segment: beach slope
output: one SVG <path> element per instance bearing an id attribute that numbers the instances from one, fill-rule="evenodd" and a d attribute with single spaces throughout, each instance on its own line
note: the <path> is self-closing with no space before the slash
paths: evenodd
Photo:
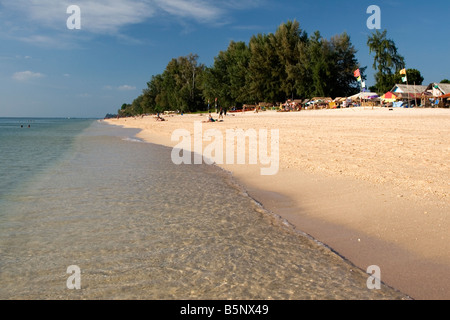
<path id="1" fill-rule="evenodd" d="M 202 123 L 203 132 L 209 129 L 218 129 L 225 135 L 227 129 L 279 130 L 279 171 L 275 176 L 261 176 L 261 165 L 219 165 L 227 170 L 246 188 L 249 194 L 267 209 L 283 217 L 299 230 L 312 236 L 364 270 L 373 265 L 380 266 L 382 281 L 416 299 L 450 299 L 450 239 L 449 235 L 450 189 L 450 109 L 416 109 L 357 108 L 353 109 L 305 111 L 293 113 L 282 113 L 271 111 L 256 113 L 251 112 L 228 115 L 223 122 Z M 148 142 L 173 147 L 180 142 L 170 139 L 175 130 L 188 130 L 194 137 L 194 124 L 206 120 L 206 116 L 192 115 L 167 116 L 165 121 L 156 121 L 155 117 L 132 118 L 107 120 L 109 124 L 142 129 L 138 137 Z"/>

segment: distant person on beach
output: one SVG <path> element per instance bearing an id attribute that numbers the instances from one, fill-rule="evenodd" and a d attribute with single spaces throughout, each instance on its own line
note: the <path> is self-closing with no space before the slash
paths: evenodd
<path id="1" fill-rule="evenodd" d="M 203 123 L 216 122 L 216 120 L 212 117 L 211 112 L 208 117 L 208 120 L 204 121 L 202 121 Z"/>
<path id="2" fill-rule="evenodd" d="M 224 111 L 222 107 L 220 109 L 219 119 L 223 119 L 223 117 Z"/>
<path id="3" fill-rule="evenodd" d="M 159 121 L 167 121 L 165 119 L 160 116 L 160 112 L 159 114 L 158 112 L 156 120 Z"/>

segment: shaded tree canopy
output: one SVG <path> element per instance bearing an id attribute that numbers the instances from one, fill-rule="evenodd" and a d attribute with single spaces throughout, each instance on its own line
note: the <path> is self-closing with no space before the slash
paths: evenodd
<path id="1" fill-rule="evenodd" d="M 300 27 L 300 22 L 293 20 L 280 25 L 274 33 L 253 35 L 248 43 L 231 41 L 226 51 L 219 52 L 210 68 L 198 62 L 198 56 L 194 54 L 171 60 L 162 74 L 152 76 L 143 93 L 130 104 L 119 109 L 119 115 L 132 115 L 174 110 L 187 112 L 191 111 L 206 110 L 209 105 L 214 108 L 216 97 L 220 107 L 229 107 L 262 102 L 280 103 L 292 98 L 303 99 L 318 96 L 341 97 L 350 95 L 359 91 L 359 85 L 352 73 L 360 67 L 356 57 L 357 51 L 351 42 L 350 36 L 344 33 L 325 40 L 318 31 L 310 36 Z"/>

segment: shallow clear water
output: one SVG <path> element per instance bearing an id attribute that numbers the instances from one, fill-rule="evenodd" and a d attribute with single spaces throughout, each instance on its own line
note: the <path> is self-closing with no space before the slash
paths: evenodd
<path id="1" fill-rule="evenodd" d="M 32 155 L 37 164 L 27 173 L 19 173 L 20 183 L 13 174 L 16 163 L 12 160 L 14 152 L 9 149 L 7 158 L 2 157 L 6 146 L 1 139 L 2 162 L 7 164 L 2 170 L 6 183 L 2 183 L 0 198 L 0 299 L 287 299 L 397 299 L 405 296 L 387 287 L 374 291 L 367 289 L 366 283 L 368 275 L 357 269 L 323 246 L 296 232 L 247 196 L 244 190 L 235 184 L 229 174 L 214 166 L 200 165 L 173 165 L 170 159 L 171 149 L 141 142 L 134 137 L 135 131 L 122 129 L 97 122 L 72 122 L 67 119 L 66 124 L 74 130 L 60 134 L 61 149 L 52 156 L 48 150 L 56 150 L 53 127 L 34 131 L 39 137 L 34 137 L 31 130 L 15 142 L 19 144 L 28 139 L 41 139 L 42 146 L 29 142 L 37 150 Z M 81 290 L 67 290 L 67 266 L 76 265 L 81 269 Z M 25 134 L 12 127 L 20 136 Z"/>

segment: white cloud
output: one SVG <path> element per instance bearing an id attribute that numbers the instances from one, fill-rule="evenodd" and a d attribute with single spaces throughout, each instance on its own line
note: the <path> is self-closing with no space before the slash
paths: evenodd
<path id="1" fill-rule="evenodd" d="M 152 1 L 146 0 L 99 0 L 95 1 L 89 0 L 77 0 L 76 5 L 80 7 L 81 13 L 81 28 L 92 33 L 113 33 L 122 27 L 131 24 L 140 23 L 153 16 L 155 12 L 151 5 Z M 16 17 L 25 22 L 40 27 L 44 26 L 53 29 L 67 30 L 66 22 L 70 15 L 66 11 L 69 6 L 73 4 L 73 1 L 37 0 L 0 0 L 0 5 L 16 15 Z"/>
<path id="2" fill-rule="evenodd" d="M 12 78 L 17 81 L 27 81 L 33 79 L 40 78 L 44 77 L 44 75 L 40 73 L 36 73 L 31 71 L 23 71 L 21 72 L 17 72 L 12 75 Z"/>
<path id="3" fill-rule="evenodd" d="M 110 85 L 104 85 L 102 88 L 103 90 L 108 91 L 113 91 L 111 90 L 118 91 L 133 91 L 137 89 L 135 86 L 127 85 L 123 85 L 116 87 L 114 87 Z"/>
<path id="4" fill-rule="evenodd" d="M 228 11 L 241 10 L 255 6 L 262 0 L 231 0 L 227 2 L 223 1 L 191 0 L 79 0 L 75 1 L 81 12 L 81 29 L 90 33 L 103 34 L 116 34 L 125 26 L 142 23 L 161 14 L 167 14 L 174 17 L 202 22 L 211 22 L 223 17 Z M 66 22 L 70 15 L 66 13 L 67 7 L 73 4 L 73 1 L 37 0 L 0 0 L 0 6 L 16 19 L 7 22 L 13 24 L 22 23 L 36 27 L 44 26 L 48 28 L 67 31 Z M 26 37 L 30 40 L 41 41 L 49 41 L 49 39 Z"/>
<path id="5" fill-rule="evenodd" d="M 127 85 L 123 85 L 119 87 L 118 86 L 118 90 L 123 91 L 131 91 L 136 90 L 136 87 Z"/>
<path id="6" fill-rule="evenodd" d="M 154 2 L 159 9 L 174 16 L 186 18 L 191 18 L 201 22 L 212 21 L 221 16 L 224 12 L 224 10 L 216 5 L 212 4 L 212 1 L 195 0 L 191 1 L 181 0 L 155 0 Z"/>
<path id="7" fill-rule="evenodd" d="M 40 35 L 29 35 L 31 36 L 19 37 L 18 39 L 23 42 L 43 46 L 45 46 L 60 47 L 61 45 L 59 40 L 53 37 Z"/>

